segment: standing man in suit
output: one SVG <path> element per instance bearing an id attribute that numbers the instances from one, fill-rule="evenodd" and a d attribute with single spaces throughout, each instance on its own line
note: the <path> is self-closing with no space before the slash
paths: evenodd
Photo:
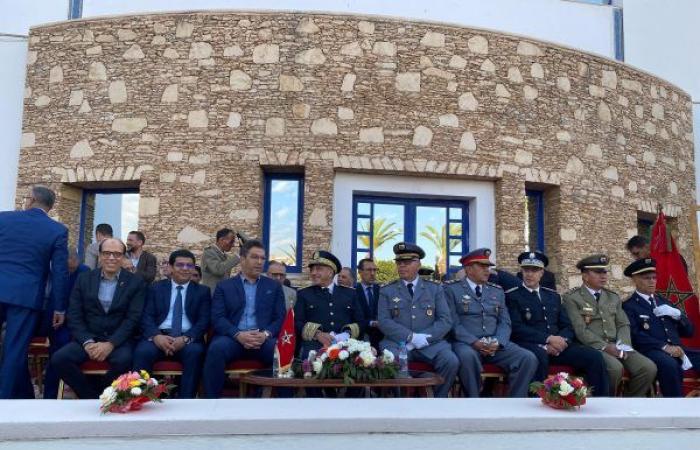
<path id="1" fill-rule="evenodd" d="M 643 397 L 649 393 L 656 376 L 656 366 L 651 360 L 633 349 L 630 333 L 630 322 L 622 307 L 621 299 L 616 293 L 605 288 L 607 283 L 609 258 L 605 255 L 597 254 L 582 258 L 575 266 L 581 271 L 582 285 L 567 292 L 563 297 L 563 302 L 573 326 L 576 337 L 581 343 L 602 352 L 608 372 L 609 380 L 610 396 L 615 396 L 625 368 L 630 374 L 630 380 L 626 388 L 626 394 L 630 396 Z"/>
<path id="2" fill-rule="evenodd" d="M 113 238 L 113 230 L 110 224 L 102 223 L 96 226 L 95 231 L 95 240 L 87 247 L 85 255 L 84 264 L 90 268 L 91 270 L 97 268 L 99 257 L 99 246 L 102 241 L 108 238 Z"/>
<path id="3" fill-rule="evenodd" d="M 490 259 L 491 249 L 483 248 L 472 251 L 459 260 L 465 270 L 466 278 L 460 282 L 451 282 L 445 285 L 445 294 L 453 315 L 454 351 L 460 361 L 459 378 L 466 396 L 471 397 L 480 397 L 482 362 L 494 364 L 505 370 L 509 376 L 509 393 L 511 397 L 527 397 L 529 384 L 537 368 L 537 359 L 531 352 L 520 347 L 510 341 L 511 325 L 503 290 L 500 286 L 488 282 L 490 266 L 494 266 Z"/>
<path id="4" fill-rule="evenodd" d="M 373 348 L 379 348 L 379 343 L 384 338 L 379 328 L 378 315 L 378 303 L 380 287 L 376 282 L 377 266 L 373 259 L 369 258 L 364 258 L 358 262 L 358 270 L 360 281 L 355 288 L 357 292 L 362 306 L 365 317 L 365 329 L 366 335 Z"/>
<path id="5" fill-rule="evenodd" d="M 446 338 L 452 327 L 451 313 L 441 286 L 435 282 L 423 280 L 418 276 L 421 259 L 425 257 L 425 251 L 416 244 L 401 242 L 393 246 L 399 279 L 382 287 L 380 293 L 378 304 L 378 315 L 379 327 L 385 337 L 380 343 L 380 348 L 389 350 L 397 357 L 401 343 L 407 346 L 409 361 L 414 360 L 431 364 L 444 381 L 435 392 L 435 397 L 447 397 L 459 369 L 459 360 L 452 350 Z"/>
<path id="6" fill-rule="evenodd" d="M 148 284 L 152 283 L 155 279 L 157 271 L 157 259 L 154 255 L 142 249 L 145 243 L 145 235 L 140 231 L 132 231 L 128 234 L 127 241 L 127 247 L 128 251 L 123 263 L 123 268 L 133 273 L 139 274 Z"/>
<path id="7" fill-rule="evenodd" d="M 686 348 L 681 343 L 681 337 L 691 337 L 693 333 L 693 325 L 682 311 L 670 304 L 668 300 L 656 294 L 656 262 L 650 258 L 643 258 L 632 263 L 625 269 L 624 274 L 632 279 L 636 291 L 623 303 L 623 307 L 630 321 L 632 341 L 636 349 L 650 359 L 656 364 L 661 393 L 665 397 L 683 397 L 683 371 L 691 368 L 700 369 L 700 351 Z"/>
<path id="8" fill-rule="evenodd" d="M 217 284 L 221 281 L 229 278 L 232 268 L 239 264 L 240 260 L 239 255 L 233 254 L 227 254 L 234 246 L 236 238 L 236 234 L 233 229 L 223 228 L 216 232 L 216 243 L 204 249 L 202 257 L 202 279 L 201 283 L 213 290 L 217 287 Z"/>
<path id="9" fill-rule="evenodd" d="M 14 398 L 25 383 L 21 380 L 27 369 L 27 351 L 43 304 L 45 289 L 49 275 L 52 288 L 55 292 L 52 319 L 54 328 L 61 326 L 65 319 L 66 297 L 66 286 L 68 281 L 67 258 L 67 228 L 49 217 L 48 213 L 55 203 L 55 193 L 44 186 L 33 186 L 25 202 L 25 210 L 0 212 L 0 329 L 4 321 L 6 328 L 0 370 L 0 399 Z"/>
<path id="10" fill-rule="evenodd" d="M 206 355 L 203 373 L 204 392 L 207 398 L 219 398 L 224 386 L 226 365 L 233 361 L 243 359 L 253 359 L 261 361 L 266 365 L 272 365 L 275 344 L 286 312 L 284 295 L 280 284 L 262 274 L 266 257 L 264 246 L 259 240 L 246 240 L 240 250 L 241 273 L 218 284 L 213 295 L 211 320 L 214 330 L 214 335 Z"/>
<path id="11" fill-rule="evenodd" d="M 133 367 L 135 371 L 144 370 L 151 372 L 155 362 L 166 357 L 181 361 L 183 369 L 179 390 L 179 398 L 194 398 L 197 390 L 204 353 L 204 337 L 210 323 L 211 293 L 208 287 L 191 282 L 191 274 L 195 266 L 195 256 L 189 250 L 179 249 L 169 255 L 169 264 L 172 269 L 171 279 L 160 281 L 150 286 L 141 322 L 142 338 L 135 349 Z"/>
<path id="12" fill-rule="evenodd" d="M 297 294 L 296 290 L 284 284 L 286 280 L 286 265 L 282 262 L 273 260 L 269 262 L 268 267 L 267 276 L 281 284 L 285 297 L 286 309 L 288 310 L 293 308 L 296 302 Z"/>
<path id="13" fill-rule="evenodd" d="M 97 398 L 100 392 L 91 385 L 81 370 L 80 365 L 88 360 L 99 361 L 107 361 L 110 367 L 103 383 L 103 387 L 131 368 L 134 340 L 138 332 L 145 301 L 147 286 L 141 277 L 121 269 L 122 259 L 126 251 L 126 246 L 118 239 L 109 238 L 102 241 L 99 247 L 99 268 L 80 275 L 71 294 L 67 321 L 74 340 L 53 355 L 51 362 L 57 373 L 76 393 L 80 399 Z"/>
<path id="14" fill-rule="evenodd" d="M 531 352 L 538 358 L 538 367 L 532 380 L 541 382 L 548 376 L 550 363 L 571 366 L 578 372 L 583 372 L 585 380 L 593 389 L 593 396 L 609 396 L 609 388 L 606 364 L 600 351 L 574 342 L 574 330 L 560 296 L 557 292 L 540 284 L 547 262 L 547 256 L 540 252 L 523 252 L 518 258 L 524 283 L 506 291 L 506 301 L 509 309 L 512 326 L 511 340 Z"/>
<path id="15" fill-rule="evenodd" d="M 312 285 L 298 291 L 297 301 L 294 309 L 296 333 L 301 337 L 301 357 L 305 359 L 310 351 L 326 347 L 337 341 L 343 341 L 351 338 L 358 339 L 362 336 L 365 318 L 357 294 L 354 289 L 335 284 L 333 280 L 342 267 L 340 262 L 336 256 L 327 251 L 320 250 L 315 252 L 309 264 Z"/>

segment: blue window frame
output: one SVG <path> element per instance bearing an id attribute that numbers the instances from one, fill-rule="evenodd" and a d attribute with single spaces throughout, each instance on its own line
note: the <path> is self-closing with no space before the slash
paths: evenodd
<path id="1" fill-rule="evenodd" d="M 528 217 L 526 234 L 529 250 L 545 251 L 545 232 L 544 234 L 545 224 L 544 199 L 543 191 L 527 189 L 526 194 L 527 200 L 526 204 Z"/>
<path id="2" fill-rule="evenodd" d="M 452 273 L 460 269 L 459 260 L 462 255 L 468 252 L 468 202 L 459 200 L 418 199 L 414 198 L 379 196 L 362 194 L 353 196 L 353 219 L 352 244 L 353 256 L 352 265 L 354 269 L 361 258 L 370 257 L 379 260 L 393 259 L 392 246 L 399 241 L 415 242 L 427 252 L 422 265 L 438 269 L 442 275 Z"/>
<path id="3" fill-rule="evenodd" d="M 287 271 L 291 273 L 300 273 L 302 269 L 303 227 L 303 208 L 304 176 L 300 174 L 276 173 L 269 173 L 265 175 L 264 202 L 263 239 L 269 261 L 276 260 L 283 262 L 287 265 Z"/>
<path id="4" fill-rule="evenodd" d="M 87 201 L 89 196 L 103 194 L 107 195 L 112 194 L 139 194 L 139 188 L 126 188 L 104 189 L 88 189 L 84 188 L 82 192 L 80 214 L 80 223 L 78 245 L 78 252 L 80 260 L 83 260 L 87 241 L 92 238 L 92 233 L 97 223 L 93 223 L 93 230 L 88 230 L 85 229 L 87 219 L 88 207 Z M 121 237 L 117 233 L 114 237 Z M 116 224 L 110 224 L 114 227 Z M 121 226 L 115 228 L 119 229 Z M 90 234 L 86 236 L 87 232 Z"/>

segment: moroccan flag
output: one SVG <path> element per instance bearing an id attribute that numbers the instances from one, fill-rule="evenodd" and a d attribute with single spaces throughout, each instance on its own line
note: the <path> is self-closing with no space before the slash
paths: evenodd
<path id="1" fill-rule="evenodd" d="M 657 293 L 663 296 L 687 315 L 695 329 L 694 337 L 682 339 L 684 345 L 695 348 L 700 348 L 700 309 L 698 298 L 694 293 L 681 256 L 677 249 L 673 238 L 667 228 L 664 213 L 660 212 L 652 230 L 651 247 L 651 256 L 656 262 L 657 284 Z"/>
<path id="2" fill-rule="evenodd" d="M 295 348 L 296 344 L 295 336 L 294 315 L 294 309 L 290 308 L 287 313 L 278 337 L 276 345 L 276 350 L 279 356 L 279 372 L 281 373 L 290 370 L 294 359 Z"/>

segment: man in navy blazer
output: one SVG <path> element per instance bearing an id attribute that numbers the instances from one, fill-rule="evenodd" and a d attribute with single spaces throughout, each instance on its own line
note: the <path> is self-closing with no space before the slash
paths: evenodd
<path id="1" fill-rule="evenodd" d="M 141 323 L 142 339 L 135 349 L 133 366 L 135 371 L 144 370 L 151 372 L 156 361 L 167 357 L 181 361 L 183 366 L 183 372 L 179 386 L 179 398 L 194 398 L 197 390 L 204 352 L 204 336 L 210 323 L 211 295 L 210 289 L 206 286 L 191 282 L 191 276 L 195 269 L 195 256 L 189 250 L 181 249 L 170 253 L 171 278 L 159 281 L 150 286 Z"/>
<path id="2" fill-rule="evenodd" d="M 364 330 L 369 341 L 375 349 L 379 347 L 379 342 L 383 339 L 383 335 L 378 326 L 378 303 L 380 287 L 378 283 L 376 283 L 377 267 L 373 259 L 369 258 L 364 258 L 358 262 L 358 270 L 360 281 L 356 284 L 355 288 L 362 307 L 365 319 Z"/>
<path id="3" fill-rule="evenodd" d="M 0 366 L 0 399 L 14 399 L 23 383 L 22 378 L 26 373 L 28 348 L 44 301 L 44 290 L 50 273 L 52 287 L 56 292 L 53 316 L 53 326 L 58 327 L 65 321 L 66 287 L 68 280 L 67 257 L 67 228 L 49 217 L 47 213 L 54 206 L 55 193 L 44 186 L 34 186 L 27 200 L 25 211 L 9 211 L 0 213 L 0 328 L 5 321 L 6 329 Z"/>
<path id="4" fill-rule="evenodd" d="M 225 379 L 225 366 L 232 361 L 243 359 L 256 359 L 270 366 L 273 360 L 274 348 L 286 312 L 285 299 L 281 285 L 272 279 L 262 276 L 265 259 L 265 249 L 259 240 L 248 240 L 242 246 L 240 252 L 240 260 L 241 273 L 232 278 L 219 282 L 215 290 L 212 301 L 212 323 L 214 330 L 214 336 L 209 346 L 204 364 L 203 379 L 204 390 L 206 398 L 217 398 L 221 395 Z"/>

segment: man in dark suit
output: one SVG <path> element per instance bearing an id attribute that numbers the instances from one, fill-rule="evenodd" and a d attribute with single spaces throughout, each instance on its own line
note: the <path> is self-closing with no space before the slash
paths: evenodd
<path id="1" fill-rule="evenodd" d="M 141 323 L 142 339 L 135 349 L 133 366 L 136 371 L 144 370 L 151 372 L 156 361 L 167 357 L 181 361 L 183 365 L 183 372 L 179 386 L 179 398 L 194 398 L 197 390 L 204 352 L 204 336 L 210 323 L 211 293 L 208 287 L 190 281 L 195 265 L 195 256 L 188 250 L 181 249 L 170 253 L 169 262 L 172 269 L 170 280 L 162 280 L 150 286 Z"/>
<path id="2" fill-rule="evenodd" d="M 380 287 L 378 283 L 376 283 L 377 267 L 373 259 L 369 258 L 364 258 L 358 262 L 358 270 L 360 281 L 355 288 L 361 304 L 365 318 L 365 324 L 364 328 L 369 341 L 374 348 L 378 348 L 383 335 L 379 329 L 378 317 L 378 311 L 377 307 L 378 303 Z"/>
<path id="3" fill-rule="evenodd" d="M 14 398 L 23 382 L 22 378 L 27 369 L 27 352 L 44 299 L 44 290 L 49 276 L 56 294 L 52 322 L 57 327 L 63 324 L 65 317 L 65 295 L 68 278 L 67 263 L 67 228 L 48 217 L 47 213 L 54 206 L 55 193 L 46 187 L 36 186 L 31 189 L 31 195 L 27 198 L 25 211 L 0 212 L 0 329 L 4 321 L 6 328 L 0 370 L 0 399 Z"/>
<path id="4" fill-rule="evenodd" d="M 700 351 L 687 348 L 681 344 L 681 337 L 691 337 L 694 331 L 692 323 L 682 311 L 674 306 L 666 299 L 656 294 L 656 262 L 650 258 L 642 258 L 632 263 L 625 269 L 624 274 L 632 279 L 636 291 L 621 305 L 629 318 L 632 341 L 635 349 L 653 361 L 657 368 L 657 376 L 663 397 L 683 397 L 683 371 L 690 368 L 700 369 Z"/>
<path id="5" fill-rule="evenodd" d="M 140 231 L 132 231 L 128 234 L 127 241 L 127 247 L 128 251 L 123 261 L 123 268 L 133 273 L 139 274 L 149 284 L 155 280 L 157 269 L 157 258 L 149 252 L 143 249 L 145 242 L 145 235 Z"/>
<path id="6" fill-rule="evenodd" d="M 286 312 L 284 295 L 280 284 L 270 278 L 261 276 L 266 258 L 265 249 L 259 240 L 248 240 L 242 246 L 240 252 L 241 273 L 232 278 L 223 280 L 217 285 L 212 299 L 211 318 L 214 331 L 214 335 L 206 355 L 203 372 L 203 383 L 206 398 L 219 398 L 225 382 L 225 366 L 232 361 L 243 359 L 253 359 L 261 361 L 268 366 L 272 364 L 275 344 Z"/>
<path id="7" fill-rule="evenodd" d="M 99 248 L 99 268 L 80 275 L 71 294 L 68 312 L 68 326 L 75 340 L 54 354 L 51 363 L 60 377 L 72 388 L 81 399 L 98 398 L 99 392 L 89 382 L 79 366 L 87 360 L 108 361 L 110 368 L 106 375 L 104 385 L 108 385 L 117 377 L 131 368 L 134 338 L 138 331 L 144 306 L 147 285 L 140 276 L 121 269 L 121 265 L 126 249 L 122 241 L 111 238 L 101 242 Z"/>

